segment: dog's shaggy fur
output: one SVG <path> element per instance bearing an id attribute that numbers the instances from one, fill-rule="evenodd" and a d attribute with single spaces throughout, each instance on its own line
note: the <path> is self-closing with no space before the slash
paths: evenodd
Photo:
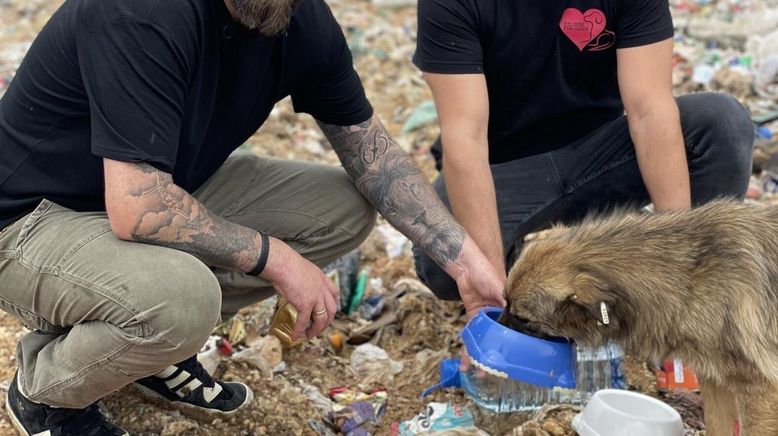
<path id="1" fill-rule="evenodd" d="M 585 344 L 596 345 L 612 339 L 624 346 L 628 353 L 653 361 L 668 357 L 679 357 L 692 366 L 700 378 L 705 405 L 707 434 L 711 436 L 731 436 L 734 418 L 740 417 L 743 436 L 778 434 L 778 207 L 749 206 L 732 201 L 718 201 L 693 210 L 651 215 L 617 213 L 609 217 L 588 219 L 578 227 L 553 229 L 550 238 L 531 243 L 510 272 L 507 285 L 509 308 L 502 320 L 507 325 L 549 335 L 569 337 Z M 601 310 L 603 302 L 609 315 L 609 323 L 605 325 Z"/>

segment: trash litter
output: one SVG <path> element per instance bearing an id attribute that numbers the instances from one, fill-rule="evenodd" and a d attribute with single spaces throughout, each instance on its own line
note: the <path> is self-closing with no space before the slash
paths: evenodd
<path id="1" fill-rule="evenodd" d="M 219 338 L 216 342 L 216 346 L 220 354 L 224 356 L 230 356 L 234 353 L 234 348 L 229 340 L 223 338 Z"/>
<path id="2" fill-rule="evenodd" d="M 765 36 L 757 35 L 753 35 L 749 40 L 747 44 L 747 50 L 755 54 L 756 61 L 756 67 L 754 85 L 758 94 L 765 98 L 778 98 L 778 31 L 775 31 Z"/>
<path id="3" fill-rule="evenodd" d="M 332 410 L 335 405 L 334 401 L 320 393 L 320 391 L 314 386 L 304 382 L 301 382 L 302 392 L 314 406 L 318 410 L 324 415 Z"/>
<path id="4" fill-rule="evenodd" d="M 657 380 L 657 389 L 661 392 L 674 391 L 680 389 L 686 390 L 694 392 L 698 392 L 700 388 L 698 380 L 692 369 L 684 365 L 680 358 L 672 360 L 665 360 L 660 368 L 656 368 L 655 372 Z"/>
<path id="5" fill-rule="evenodd" d="M 383 348 L 367 343 L 358 346 L 352 353 L 350 363 L 352 368 L 358 373 L 363 384 L 369 384 L 379 382 L 391 381 L 395 375 L 401 372 L 403 368 L 403 363 L 392 360 Z"/>
<path id="6" fill-rule="evenodd" d="M 224 340 L 219 336 L 211 335 L 197 355 L 197 359 L 205 369 L 208 374 L 213 375 L 220 363 L 224 354 L 220 351 L 219 343 Z"/>
<path id="7" fill-rule="evenodd" d="M 426 101 L 416 108 L 403 126 L 402 133 L 409 133 L 426 125 L 436 121 L 438 117 L 434 101 Z"/>
<path id="8" fill-rule="evenodd" d="M 357 273 L 360 265 L 361 257 L 361 252 L 357 249 L 352 251 L 326 266 L 323 270 L 338 286 L 340 290 L 340 297 L 341 305 L 340 310 L 345 312 L 348 308 L 349 301 L 357 280 Z"/>
<path id="9" fill-rule="evenodd" d="M 283 358 L 281 341 L 276 336 L 268 335 L 259 340 L 252 346 L 244 349 L 234 354 L 232 358 L 236 361 L 248 363 L 260 370 L 261 373 L 271 377 L 281 363 Z"/>
<path id="10" fill-rule="evenodd" d="M 352 314 L 359 306 L 367 290 L 370 274 L 370 268 L 364 268 L 358 273 L 356 284 L 348 300 L 348 305 L 345 313 L 348 315 Z"/>
<path id="11" fill-rule="evenodd" d="M 365 436 L 370 435 L 366 426 L 378 423 L 385 412 L 388 399 L 388 394 L 385 388 L 376 388 L 367 393 L 358 391 L 345 387 L 331 388 L 330 397 L 335 403 L 332 410 L 327 416 L 328 421 L 339 431 L 349 436 Z"/>
<path id="12" fill-rule="evenodd" d="M 381 315 L 386 304 L 385 299 L 383 295 L 376 295 L 363 300 L 359 306 L 358 311 L 359 314 L 363 319 L 372 321 Z"/>
<path id="13" fill-rule="evenodd" d="M 251 348 L 247 348 L 233 355 L 232 359 L 237 362 L 244 362 L 249 364 L 260 371 L 260 373 L 266 376 L 272 376 L 273 372 L 273 367 L 268 364 L 257 349 Z"/>
<path id="14" fill-rule="evenodd" d="M 240 345 L 245 339 L 247 334 L 245 322 L 240 316 L 234 316 L 220 324 L 214 329 L 214 333 L 225 338 L 233 345 Z"/>
<path id="15" fill-rule="evenodd" d="M 297 317 L 297 310 L 286 300 L 279 295 L 276 307 L 276 311 L 272 320 L 270 329 L 270 333 L 279 339 L 284 348 L 291 348 L 302 344 L 306 341 L 303 339 L 293 340 L 294 327 Z"/>
<path id="16" fill-rule="evenodd" d="M 766 194 L 774 194 L 778 193 L 778 174 L 771 171 L 765 171 L 762 175 L 762 192 Z"/>
<path id="17" fill-rule="evenodd" d="M 753 176 L 750 181 L 746 195 L 746 198 L 756 200 L 762 197 L 764 193 L 762 186 L 761 187 L 759 183 Z"/>
<path id="18" fill-rule="evenodd" d="M 336 351 L 338 351 L 342 350 L 344 343 L 345 338 L 344 337 L 343 333 L 339 332 L 336 332 L 329 335 L 329 337 L 330 343 Z"/>
<path id="19" fill-rule="evenodd" d="M 317 420 L 309 420 L 308 423 L 309 427 L 319 436 L 338 436 L 333 430 L 331 430 L 329 426 L 321 421 Z"/>
<path id="20" fill-rule="evenodd" d="M 375 6 L 383 8 L 393 8 L 402 7 L 415 6 L 417 2 L 414 0 L 372 0 L 372 2 Z"/>
<path id="21" fill-rule="evenodd" d="M 433 434 L 437 432 L 440 434 L 450 434 L 454 433 L 460 435 L 488 435 L 475 427 L 475 422 L 472 414 L 468 409 L 461 406 L 447 403 L 430 403 L 421 413 L 409 420 L 391 424 L 391 436 L 411 436 L 425 434 Z"/>
<path id="22" fill-rule="evenodd" d="M 270 335 L 261 338 L 253 343 L 250 348 L 254 348 L 257 349 L 263 358 L 270 366 L 274 368 L 281 364 L 283 357 L 282 346 L 280 341 L 277 337 Z"/>
<path id="23" fill-rule="evenodd" d="M 410 247 L 410 241 L 404 235 L 388 224 L 382 224 L 377 227 L 377 231 L 381 234 L 384 239 L 387 256 L 391 259 L 400 256 L 406 249 Z"/>
<path id="24" fill-rule="evenodd" d="M 374 321 L 361 327 L 354 329 L 349 335 L 347 342 L 352 345 L 360 345 L 373 339 L 382 331 L 384 327 L 388 326 L 397 322 L 398 318 L 396 312 L 393 310 L 386 310 L 380 317 Z"/>
<path id="25" fill-rule="evenodd" d="M 461 359 L 457 358 L 453 358 L 449 359 L 446 359 L 440 362 L 439 369 L 439 383 L 436 384 L 424 390 L 421 395 L 422 398 L 438 390 L 450 387 L 460 388 L 461 386 L 460 369 Z"/>

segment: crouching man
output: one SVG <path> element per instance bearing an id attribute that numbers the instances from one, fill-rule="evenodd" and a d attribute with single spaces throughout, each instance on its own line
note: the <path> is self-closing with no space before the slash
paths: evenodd
<path id="1" fill-rule="evenodd" d="M 0 306 L 34 330 L 18 343 L 18 372 L 9 389 L 7 405 L 10 416 L 23 435 L 123 435 L 128 433 L 106 420 L 94 403 L 130 383 L 137 383 L 145 392 L 215 416 L 234 413 L 252 400 L 252 391 L 243 383 L 212 380 L 194 357 L 219 319 L 278 291 L 300 312 L 295 335 L 313 337 L 330 323 L 338 306 L 338 291 L 319 268 L 356 247 L 370 233 L 376 209 L 470 293 L 470 308 L 502 303 L 503 279 L 448 212 L 407 154 L 390 138 L 366 99 L 342 33 L 324 0 L 70 0 L 60 8 L 37 37 L 0 105 Z M 230 154 L 261 126 L 275 103 L 291 94 L 296 111 L 312 113 L 341 159 L 344 169 L 293 161 Z"/>

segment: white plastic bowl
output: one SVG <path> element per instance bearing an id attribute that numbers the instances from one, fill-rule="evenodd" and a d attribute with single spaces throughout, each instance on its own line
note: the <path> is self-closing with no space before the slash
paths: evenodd
<path id="1" fill-rule="evenodd" d="M 679 413 L 663 402 L 639 393 L 621 390 L 607 389 L 596 392 L 591 398 L 581 414 L 576 416 L 572 423 L 574 429 L 582 436 L 683 436 L 683 424 Z"/>

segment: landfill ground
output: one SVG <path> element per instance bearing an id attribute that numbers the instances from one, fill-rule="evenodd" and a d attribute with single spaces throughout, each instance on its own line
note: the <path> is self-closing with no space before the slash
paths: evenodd
<path id="1" fill-rule="evenodd" d="M 279 353 L 267 337 L 275 301 L 268 301 L 249 308 L 215 333 L 232 340 L 235 350 L 249 358 L 223 357 L 217 371 L 225 379 L 238 379 L 250 385 L 257 397 L 247 411 L 225 420 L 203 420 L 185 416 L 171 407 L 149 402 L 128 387 L 102 401 L 103 411 L 134 435 L 284 435 L 317 434 L 309 423 L 318 424 L 319 434 L 326 434 L 322 413 L 329 405 L 316 392 L 326 397 L 331 388 L 343 386 L 367 389 L 383 386 L 388 390 L 388 407 L 379 424 L 369 428 L 373 434 L 389 434 L 392 423 L 412 418 L 431 401 L 456 403 L 468 407 L 476 416 L 478 427 L 491 434 L 551 436 L 574 435 L 569 423 L 575 411 L 567 407 L 546 409 L 525 424 L 525 416 L 484 414 L 457 390 L 440 391 L 423 400 L 418 397 L 423 389 L 437 382 L 437 364 L 441 359 L 459 354 L 458 334 L 465 322 L 460 304 L 437 301 L 415 278 L 408 244 L 382 221 L 361 249 L 362 266 L 371 268 L 368 295 L 389 294 L 383 320 L 376 325 L 356 315 L 340 315 L 325 335 L 299 347 Z M 706 89 L 732 93 L 757 116 L 778 110 L 778 7 L 778 0 L 671 0 L 677 31 L 673 84 L 677 95 Z M 403 0 L 328 0 L 347 36 L 359 73 L 377 113 L 432 180 L 437 175 L 427 150 L 439 131 L 422 110 L 412 118 L 421 125 L 404 127 L 416 109 L 430 102 L 431 95 L 410 60 L 415 47 L 416 12 L 414 6 L 388 7 L 384 5 L 409 3 Z M 295 115 L 288 100 L 280 102 L 263 128 L 243 147 L 266 156 L 338 163 L 309 115 Z M 11 79 L 29 44 L 62 0 L 0 0 L 0 96 Z M 765 124 L 755 152 L 755 171 L 748 200 L 774 204 L 778 187 L 778 142 L 767 133 L 778 134 L 778 122 Z M 652 374 L 642 362 L 627 360 L 628 381 L 632 389 L 662 398 L 682 413 L 688 435 L 704 435 L 701 400 L 697 394 L 658 395 Z M 369 341 L 384 349 L 403 369 L 395 375 L 379 368 L 374 377 L 356 371 L 349 362 L 355 346 L 347 342 Z M 15 343 L 27 331 L 11 316 L 0 312 L 0 389 L 6 390 L 15 370 Z M 16 434 L 3 410 L 0 414 L 0 435 Z M 341 349 L 332 344 L 331 334 L 347 340 Z M 263 347 L 259 360 L 250 350 Z"/>

